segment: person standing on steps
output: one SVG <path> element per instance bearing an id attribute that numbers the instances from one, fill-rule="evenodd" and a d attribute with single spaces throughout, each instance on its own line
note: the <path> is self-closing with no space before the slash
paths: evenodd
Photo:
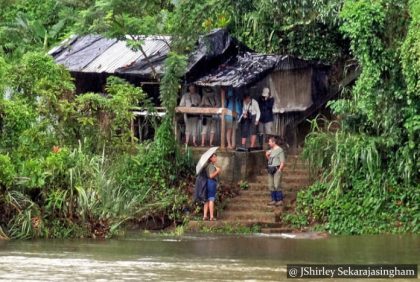
<path id="1" fill-rule="evenodd" d="M 204 205 L 204 211 L 203 220 L 207 220 L 214 221 L 217 219 L 214 216 L 214 203 L 216 196 L 217 189 L 219 181 L 219 176 L 221 172 L 221 169 L 214 164 L 217 162 L 217 156 L 218 155 L 214 154 L 209 158 L 208 164 L 206 168 L 207 178 L 207 200 Z M 210 218 L 207 217 L 208 213 L 210 214 Z"/>
<path id="2" fill-rule="evenodd" d="M 271 194 L 271 200 L 267 205 L 272 205 L 279 206 L 283 204 L 283 195 L 280 184 L 281 184 L 282 172 L 285 166 L 285 157 L 284 150 L 279 145 L 280 143 L 276 137 L 272 136 L 268 139 L 268 144 L 270 148 L 266 153 L 266 157 L 268 161 L 268 167 L 267 165 L 268 175 L 268 187 Z"/>

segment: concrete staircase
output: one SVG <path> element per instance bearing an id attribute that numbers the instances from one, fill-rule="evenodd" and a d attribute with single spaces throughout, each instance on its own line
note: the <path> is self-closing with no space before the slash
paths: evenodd
<path id="1" fill-rule="evenodd" d="M 262 227 L 261 231 L 264 233 L 276 233 L 291 232 L 292 230 L 289 226 L 285 225 L 281 222 L 281 218 L 284 213 L 294 212 L 297 192 L 311 184 L 311 181 L 307 164 L 300 160 L 298 155 L 289 155 L 286 164 L 282 179 L 282 189 L 284 196 L 284 202 L 283 206 L 277 207 L 268 206 L 267 203 L 271 200 L 267 185 L 267 174 L 264 168 L 261 170 L 260 174 L 248 182 L 249 186 L 248 190 L 241 190 L 240 194 L 234 198 L 228 200 L 223 210 L 218 212 L 218 220 L 214 222 L 200 222 L 210 226 L 237 225 L 249 226 L 258 225 Z"/>

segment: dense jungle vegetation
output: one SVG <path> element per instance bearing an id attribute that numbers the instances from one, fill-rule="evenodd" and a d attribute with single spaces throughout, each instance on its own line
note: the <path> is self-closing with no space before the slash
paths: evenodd
<path id="1" fill-rule="evenodd" d="M 337 118 L 339 129 L 333 132 L 328 130 L 328 122 L 312 121 L 313 131 L 307 138 L 304 155 L 310 160 L 320 180 L 298 196 L 297 214 L 290 217 L 293 222 L 302 225 L 322 223 L 321 227 L 334 233 L 420 232 L 419 194 L 420 62 L 420 0 L 315 0 L 311 1 L 245 0 L 30 0 L 0 0 L 0 238 L 10 238 L 111 236 L 124 222 L 152 216 L 181 220 L 183 207 L 188 204 L 185 180 L 191 172 L 191 161 L 187 155 L 181 155 L 174 139 L 171 123 L 188 55 L 199 36 L 214 28 L 224 27 L 255 51 L 294 55 L 307 59 L 319 60 L 342 68 L 343 74 L 348 66 L 357 66 L 361 73 L 355 84 L 342 90 L 340 96 L 327 105 Z M 98 33 L 121 38 L 126 35 L 168 34 L 172 36 L 171 52 L 166 61 L 160 89 L 161 101 L 169 113 L 162 122 L 152 121 L 158 129 L 154 140 L 136 145 L 128 125 L 132 119 L 130 108 L 134 105 L 153 110 L 153 106 L 142 90 L 114 77 L 107 80 L 106 96 L 95 93 L 76 95 L 71 75 L 45 53 L 64 38 L 74 34 Z M 133 49 L 141 49 L 139 42 L 128 40 Z"/>

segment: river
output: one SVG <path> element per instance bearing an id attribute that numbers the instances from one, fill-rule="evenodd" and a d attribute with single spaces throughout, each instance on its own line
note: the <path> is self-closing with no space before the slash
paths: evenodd
<path id="1" fill-rule="evenodd" d="M 333 236 L 326 239 L 290 239 L 277 236 L 255 235 L 214 235 L 210 234 L 200 235 L 166 236 L 151 234 L 141 234 L 120 239 L 102 240 L 43 240 L 21 241 L 0 241 L 0 280 L 21 281 L 79 281 L 94 280 L 98 281 L 113 280 L 158 281 L 286 281 L 286 265 L 299 263 L 352 264 L 420 264 L 420 235 Z M 309 281 L 308 279 L 290 280 L 287 281 Z"/>

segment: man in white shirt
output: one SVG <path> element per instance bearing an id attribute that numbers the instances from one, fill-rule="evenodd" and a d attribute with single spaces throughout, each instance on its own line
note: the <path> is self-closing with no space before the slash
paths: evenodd
<path id="1" fill-rule="evenodd" d="M 192 84 L 191 84 L 188 89 L 189 91 L 184 94 L 183 95 L 180 102 L 179 106 L 182 107 L 197 107 L 199 106 L 201 102 L 201 98 L 199 94 L 197 92 L 196 86 Z M 186 139 L 185 144 L 187 144 L 188 146 L 190 136 L 192 133 L 193 141 L 193 146 L 197 146 L 196 140 L 198 120 L 198 116 L 196 116 L 189 114 L 184 114 L 184 118 L 186 126 L 185 135 L 186 133 Z"/>
<path id="2" fill-rule="evenodd" d="M 249 94 L 245 94 L 243 98 L 243 111 L 239 121 L 240 121 L 241 125 L 241 133 L 242 141 L 241 143 L 244 148 L 246 145 L 246 139 L 251 135 L 250 142 L 250 146 L 251 148 L 255 147 L 256 140 L 257 128 L 261 115 L 259 106 L 257 101 L 251 98 Z"/>

